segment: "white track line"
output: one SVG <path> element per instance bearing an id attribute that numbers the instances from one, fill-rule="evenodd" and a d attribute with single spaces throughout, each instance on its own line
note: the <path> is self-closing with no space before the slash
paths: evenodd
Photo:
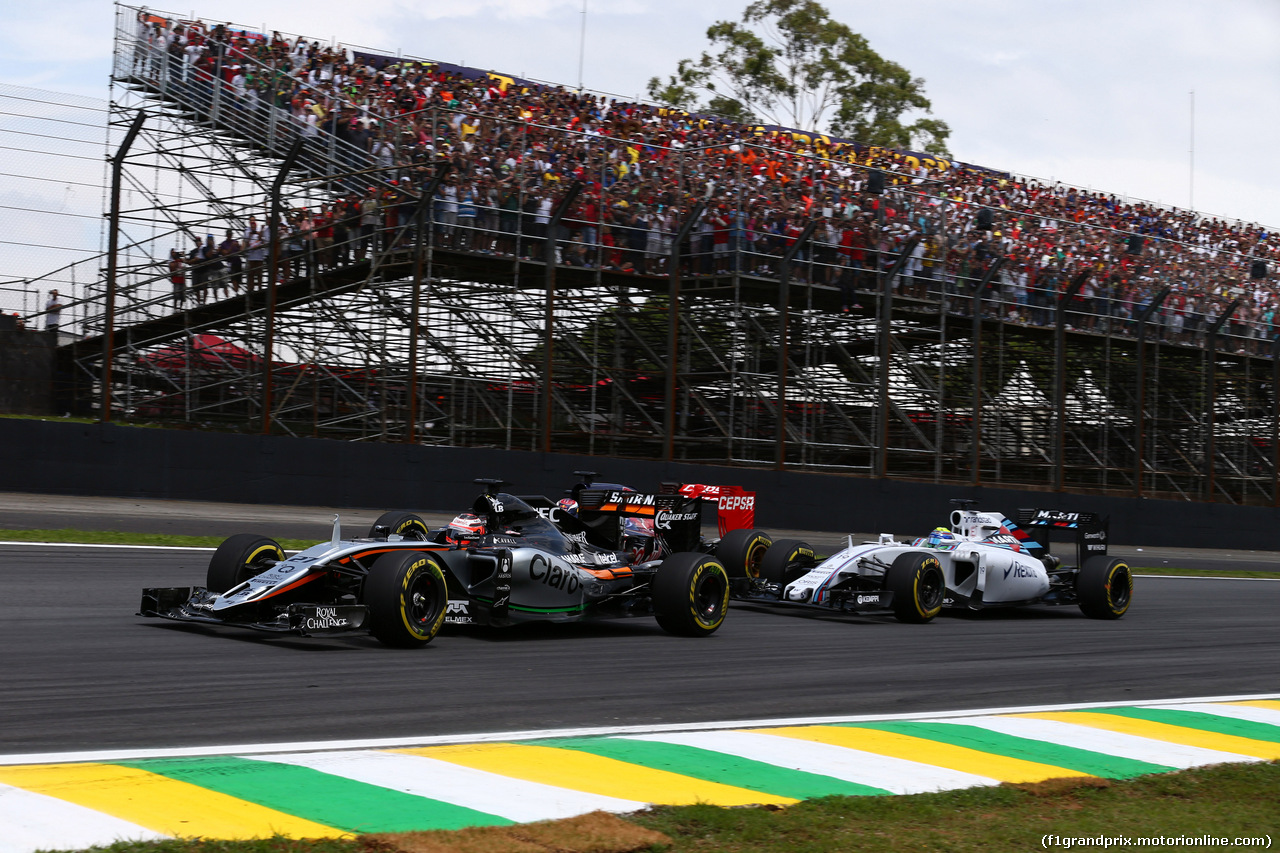
<path id="1" fill-rule="evenodd" d="M 1188 703 L 1178 706 L 1178 710 L 1196 711 L 1219 716 L 1280 727 L 1280 710 L 1275 710 L 1257 707 L 1200 703 Z M 1144 704 L 1138 707 L 1152 707 Z"/>
<path id="2" fill-rule="evenodd" d="M 16 546 L 86 548 L 121 549 L 179 550 L 213 552 L 217 548 L 201 546 L 174 546 L 122 544 L 84 543 L 44 542 L 30 541 L 0 541 L 0 546 Z"/>
<path id="3" fill-rule="evenodd" d="M 124 820 L 82 806 L 0 783 L 0 853 L 27 853 L 39 849 L 79 849 L 125 840 L 163 840 L 169 837 Z"/>
<path id="4" fill-rule="evenodd" d="M 634 812 L 648 807 L 648 803 L 571 790 L 504 776 L 421 756 L 370 751 L 315 753 L 278 756 L 241 756 L 249 759 L 301 766 L 325 773 L 497 815 L 520 823 L 576 816 L 598 810 L 620 813 Z"/>
<path id="5" fill-rule="evenodd" d="M 1199 703 L 1231 702 L 1280 699 L 1280 694 L 1271 693 L 1159 700 L 1126 699 L 1098 702 L 893 714 L 869 714 L 633 726 L 611 726 L 509 731 L 500 732 L 354 740 L 230 745 L 188 748 L 144 748 L 56 753 L 37 753 L 0 755 L 0 765 L 63 763 L 228 755 L 264 755 L 295 752 L 309 752 L 518 741 L 549 738 L 655 734 L 673 732 L 705 731 L 899 720 L 940 720 L 988 715 L 1081 710 L 1114 707 L 1118 705 L 1160 707 Z"/>

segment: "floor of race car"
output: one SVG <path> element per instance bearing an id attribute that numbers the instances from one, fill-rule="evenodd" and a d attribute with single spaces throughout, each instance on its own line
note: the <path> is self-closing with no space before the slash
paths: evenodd
<path id="1" fill-rule="evenodd" d="M 0 757 L 0 853 L 105 845 L 116 840 L 198 836 L 220 840 L 268 836 L 341 837 L 359 833 L 490 826 L 567 817 L 597 810 L 626 814 L 652 804 L 785 805 L 827 795 L 890 795 L 1082 776 L 1120 779 L 1202 765 L 1280 759 L 1280 694 L 1123 705 L 1065 706 L 815 720 L 779 720 L 720 725 L 539 732 L 388 743 L 285 744 L 266 747 Z"/>

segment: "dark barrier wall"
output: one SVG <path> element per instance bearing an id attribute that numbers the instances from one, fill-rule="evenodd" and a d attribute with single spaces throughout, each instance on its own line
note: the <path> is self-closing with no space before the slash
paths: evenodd
<path id="1" fill-rule="evenodd" d="M 946 521 L 950 498 L 976 498 L 980 507 L 1012 515 L 1019 506 L 1109 513 L 1112 538 L 1116 544 L 1275 550 L 1280 511 L 1269 508 L 936 485 L 845 476 L 472 448 L 433 447 L 242 435 L 0 418 L 0 491 L 392 509 L 453 510 L 469 505 L 477 492 L 474 477 L 505 478 L 514 493 L 542 493 L 554 498 L 575 481 L 573 470 L 595 470 L 602 479 L 648 490 L 664 480 L 743 486 L 757 492 L 757 524 L 761 527 L 919 535 Z"/>
<path id="2" fill-rule="evenodd" d="M 53 415 L 53 374 L 55 333 L 51 331 L 18 330 L 13 316 L 0 316 L 0 343 L 0 412 L 11 414 Z"/>

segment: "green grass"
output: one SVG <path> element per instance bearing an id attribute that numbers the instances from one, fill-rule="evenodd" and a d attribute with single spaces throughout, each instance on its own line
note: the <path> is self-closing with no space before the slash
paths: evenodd
<path id="1" fill-rule="evenodd" d="M 1040 850 L 1046 834 L 1067 838 L 1183 836 L 1258 837 L 1280 831 L 1280 762 L 1215 766 L 1122 781 L 1082 778 L 898 797 L 827 797 L 784 808 L 661 807 L 626 819 L 671 837 L 670 853 L 766 853 L 785 850 L 789 853 L 939 851 L 958 853 Z M 97 853 L 366 853 L 395 851 L 354 840 L 301 842 L 277 839 L 255 841 L 122 843 L 93 850 Z"/>
<path id="2" fill-rule="evenodd" d="M 1067 837 L 1128 836 L 1259 836 L 1277 833 L 1280 797 L 1280 763 L 1258 765 L 1226 765 L 1115 782 L 1099 779 L 1077 779 L 903 797 L 863 798 L 832 798 L 810 801 L 779 811 L 695 807 L 659 809 L 636 817 L 636 822 L 676 839 L 672 851 L 724 851 L 731 853 L 784 850 L 795 853 L 842 850 L 870 853 L 905 851 L 945 851 L 957 853 L 1042 850 L 1041 838 L 1048 834 Z"/>
<path id="3" fill-rule="evenodd" d="M 46 542 L 86 544 L 117 544 L 176 547 L 201 547 L 216 548 L 227 537 L 221 536 L 196 536 L 165 534 L 128 533 L 108 531 L 91 531 L 71 529 L 38 529 L 26 530 L 0 529 L 0 541 Z M 279 544 L 286 550 L 301 550 L 316 544 L 317 540 L 279 539 Z"/>
<path id="4" fill-rule="evenodd" d="M 1280 579 L 1280 571 L 1240 570 L 1218 570 L 1184 569 L 1169 567 L 1144 567 L 1132 566 L 1132 571 L 1136 574 L 1142 574 L 1187 577 L 1257 578 Z"/>

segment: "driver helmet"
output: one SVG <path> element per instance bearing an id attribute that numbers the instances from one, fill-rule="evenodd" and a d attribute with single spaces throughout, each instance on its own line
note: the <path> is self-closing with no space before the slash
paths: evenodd
<path id="1" fill-rule="evenodd" d="M 927 544 L 931 547 L 939 547 L 954 542 L 956 538 L 950 530 L 944 527 L 936 527 L 929 535 Z"/>
<path id="2" fill-rule="evenodd" d="M 447 536 L 452 541 L 457 542 L 474 540 L 486 534 L 487 530 L 484 520 L 474 513 L 463 512 L 456 516 L 449 524 L 447 528 Z"/>
<path id="3" fill-rule="evenodd" d="M 570 498 L 563 498 L 557 502 L 557 507 L 566 514 L 576 517 L 578 513 L 578 502 Z"/>

